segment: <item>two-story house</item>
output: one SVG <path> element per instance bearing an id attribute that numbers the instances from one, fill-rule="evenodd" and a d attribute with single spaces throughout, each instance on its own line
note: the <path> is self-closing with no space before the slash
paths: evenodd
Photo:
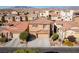
<path id="1" fill-rule="evenodd" d="M 62 20 L 67 21 L 72 21 L 73 19 L 73 10 L 61 10 L 60 15 Z"/>
<path id="2" fill-rule="evenodd" d="M 52 30 L 53 26 L 52 28 L 53 24 L 53 21 L 49 20 L 48 20 L 45 18 L 40 18 L 40 19 L 32 21 L 30 21 L 29 26 L 29 33 L 36 36 L 38 38 L 49 38 L 51 34 L 52 32 L 53 34 Z"/>

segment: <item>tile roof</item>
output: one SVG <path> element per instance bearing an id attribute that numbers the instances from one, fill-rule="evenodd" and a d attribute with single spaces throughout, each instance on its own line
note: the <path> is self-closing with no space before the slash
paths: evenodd
<path id="1" fill-rule="evenodd" d="M 5 29 L 4 30 L 14 33 L 19 33 L 24 31 L 28 29 L 28 22 L 17 22 L 13 23 L 14 25 L 15 26 L 10 26 Z"/>
<path id="2" fill-rule="evenodd" d="M 54 22 L 50 20 L 48 20 L 45 18 L 39 18 L 41 19 L 31 21 L 28 23 L 33 24 L 53 24 Z"/>

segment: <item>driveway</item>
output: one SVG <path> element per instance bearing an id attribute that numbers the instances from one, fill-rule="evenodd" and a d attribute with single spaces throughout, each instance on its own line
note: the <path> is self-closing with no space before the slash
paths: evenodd
<path id="1" fill-rule="evenodd" d="M 35 40 L 28 42 L 27 47 L 50 47 L 50 45 L 49 38 L 36 38 Z"/>

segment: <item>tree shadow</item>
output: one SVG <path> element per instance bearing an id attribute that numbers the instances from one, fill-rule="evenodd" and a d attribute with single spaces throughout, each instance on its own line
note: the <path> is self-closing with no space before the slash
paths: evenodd
<path id="1" fill-rule="evenodd" d="M 29 34 L 28 42 L 29 41 L 31 41 L 36 39 L 36 36 L 32 34 Z"/>

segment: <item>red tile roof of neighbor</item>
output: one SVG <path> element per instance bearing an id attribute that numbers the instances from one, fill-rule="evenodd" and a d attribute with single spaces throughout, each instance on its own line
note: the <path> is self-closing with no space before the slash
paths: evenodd
<path id="1" fill-rule="evenodd" d="M 54 22 L 50 20 L 48 20 L 45 18 L 41 18 L 39 19 L 28 22 L 31 24 L 53 24 Z"/>
<path id="2" fill-rule="evenodd" d="M 10 26 L 5 29 L 5 30 L 9 31 L 13 33 L 19 33 L 24 31 L 28 29 L 28 22 L 16 22 L 14 23 L 13 21 L 14 26 Z"/>

